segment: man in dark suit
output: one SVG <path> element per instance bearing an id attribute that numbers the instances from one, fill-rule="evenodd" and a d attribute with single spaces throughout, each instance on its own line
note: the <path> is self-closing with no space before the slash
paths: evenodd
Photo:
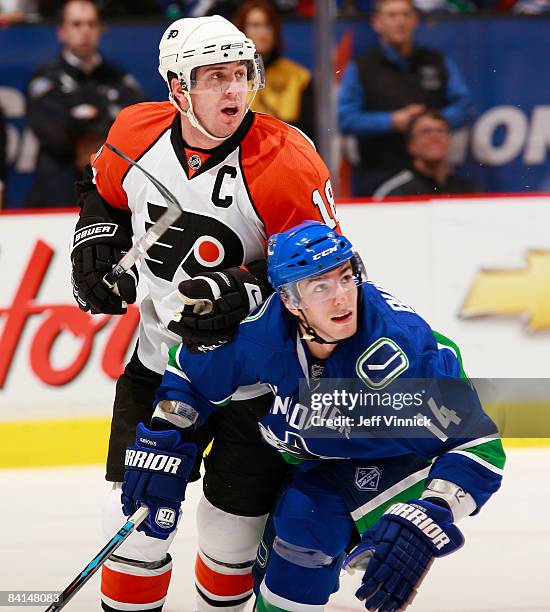
<path id="1" fill-rule="evenodd" d="M 407 149 L 412 159 L 411 168 L 405 168 L 383 183 L 374 194 L 375 199 L 393 196 L 403 196 L 459 194 L 479 193 L 481 189 L 478 185 L 467 179 L 452 173 L 449 163 L 450 133 L 450 125 L 443 115 L 436 111 L 427 111 L 413 117 L 406 133 Z"/>
<path id="2" fill-rule="evenodd" d="M 429 108 L 439 109 L 452 127 L 457 128 L 467 121 L 469 106 L 468 89 L 457 67 L 449 58 L 434 50 L 417 45 L 413 39 L 419 21 L 412 0 L 375 0 L 372 25 L 379 38 L 378 44 L 348 66 L 342 78 L 338 107 L 339 125 L 342 133 L 355 135 L 358 139 L 360 158 L 360 175 L 356 191 L 356 195 L 371 195 L 379 185 L 410 162 L 405 143 L 404 134 L 412 118 Z"/>
<path id="3" fill-rule="evenodd" d="M 38 68 L 29 82 L 27 93 L 27 120 L 39 142 L 39 151 L 33 183 L 24 205 L 28 207 L 50 207 L 75 206 L 77 197 L 74 188 L 74 183 L 80 176 L 78 158 L 95 152 L 106 136 L 105 129 L 109 127 L 121 108 L 145 100 L 146 96 L 134 78 L 104 59 L 98 50 L 102 27 L 97 6 L 92 0 L 68 0 L 61 10 L 58 29 L 58 38 L 62 45 L 59 55 L 56 59 Z"/>

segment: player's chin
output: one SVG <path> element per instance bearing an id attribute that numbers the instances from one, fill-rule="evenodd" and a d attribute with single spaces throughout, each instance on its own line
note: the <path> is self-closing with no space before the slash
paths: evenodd
<path id="1" fill-rule="evenodd" d="M 217 123 L 215 127 L 211 132 L 216 136 L 220 138 L 226 138 L 232 135 L 238 128 L 242 120 L 234 119 L 230 120 L 221 120 Z"/>
<path id="2" fill-rule="evenodd" d="M 334 340 L 342 340 L 350 337 L 357 332 L 357 319 L 355 311 L 349 311 L 346 315 L 331 317 L 330 327 L 331 335 Z"/>

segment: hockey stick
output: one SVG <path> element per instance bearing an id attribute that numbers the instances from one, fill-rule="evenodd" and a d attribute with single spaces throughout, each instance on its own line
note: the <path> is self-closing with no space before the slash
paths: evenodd
<path id="1" fill-rule="evenodd" d="M 130 249 L 118 262 L 103 278 L 103 283 L 110 289 L 114 289 L 117 282 L 122 275 L 132 268 L 132 267 L 160 238 L 168 229 L 180 216 L 185 211 L 175 196 L 157 179 L 137 163 L 117 148 L 107 142 L 105 146 L 129 163 L 139 169 L 153 183 L 164 199 L 167 206 L 167 210 L 160 217 Z"/>
<path id="2" fill-rule="evenodd" d="M 62 609 L 70 600 L 88 581 L 102 565 L 126 539 L 147 517 L 149 513 L 148 507 L 142 506 L 132 515 L 113 537 L 84 569 L 64 590 L 61 594 L 58 602 L 54 603 L 47 608 L 45 612 L 55 612 Z"/>
<path id="3" fill-rule="evenodd" d="M 103 278 L 103 282 L 108 288 L 117 292 L 116 284 L 120 277 L 125 273 L 155 244 L 171 225 L 175 221 L 180 217 L 184 210 L 177 198 L 157 179 L 136 162 L 113 145 L 106 143 L 106 147 L 126 161 L 140 170 L 154 185 L 163 197 L 167 206 L 167 210 L 146 232 Z M 185 305 L 190 306 L 195 314 L 207 314 L 212 311 L 213 306 L 210 300 L 190 298 L 180 293 L 181 299 Z"/>

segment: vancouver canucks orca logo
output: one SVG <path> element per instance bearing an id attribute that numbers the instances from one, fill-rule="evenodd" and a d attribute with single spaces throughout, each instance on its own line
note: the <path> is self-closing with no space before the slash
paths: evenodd
<path id="1" fill-rule="evenodd" d="M 267 443 L 276 448 L 279 452 L 288 454 L 297 459 L 303 460 L 320 459 L 335 459 L 340 457 L 333 457 L 316 454 L 309 450 L 305 441 L 299 434 L 289 431 L 284 431 L 284 440 L 282 440 L 273 432 L 269 426 L 265 427 L 262 423 L 259 423 L 260 432 L 263 438 Z"/>
<path id="2" fill-rule="evenodd" d="M 361 354 L 356 363 L 356 372 L 359 378 L 369 387 L 373 389 L 382 389 L 388 385 L 401 374 L 409 368 L 409 361 L 404 351 L 392 340 L 388 338 L 380 338 L 372 344 Z"/>

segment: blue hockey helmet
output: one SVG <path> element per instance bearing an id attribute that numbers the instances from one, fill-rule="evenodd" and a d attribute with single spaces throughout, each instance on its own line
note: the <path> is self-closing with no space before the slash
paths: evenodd
<path id="1" fill-rule="evenodd" d="M 340 266 L 351 259 L 355 285 L 359 285 L 366 276 L 363 264 L 360 257 L 356 254 L 350 241 L 344 236 L 338 234 L 323 223 L 316 221 L 306 221 L 284 232 L 272 235 L 269 240 L 268 245 L 267 270 L 269 281 L 279 294 L 291 300 L 293 306 L 298 307 L 301 299 L 297 283 L 302 280 L 322 275 Z"/>

